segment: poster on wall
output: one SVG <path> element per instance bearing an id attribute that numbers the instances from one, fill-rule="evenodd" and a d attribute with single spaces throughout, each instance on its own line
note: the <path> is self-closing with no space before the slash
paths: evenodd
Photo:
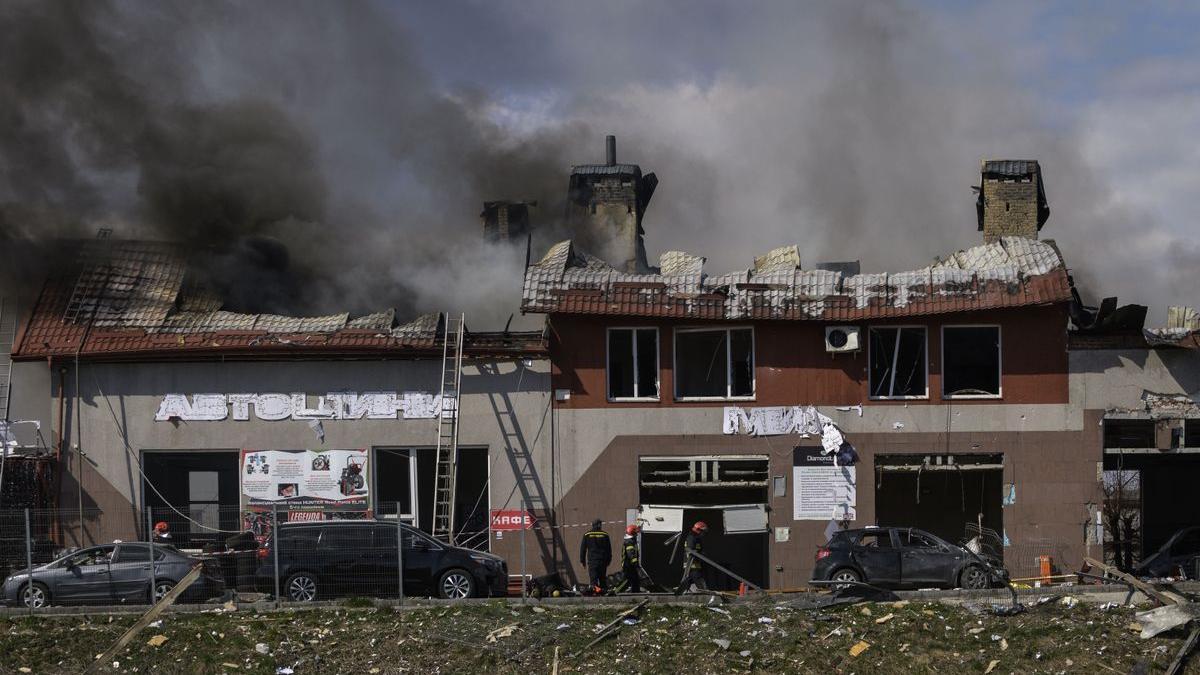
<path id="1" fill-rule="evenodd" d="M 793 450 L 794 520 L 854 520 L 856 516 L 856 468 L 852 466 L 834 466 L 833 454 L 824 454 L 821 446 L 799 446 Z"/>
<path id="2" fill-rule="evenodd" d="M 324 450 L 242 450 L 240 474 L 242 502 L 244 508 L 269 508 L 274 506 L 292 512 L 305 510 L 319 512 L 330 510 L 347 511 L 366 511 L 369 507 L 368 451 L 364 449 Z"/>

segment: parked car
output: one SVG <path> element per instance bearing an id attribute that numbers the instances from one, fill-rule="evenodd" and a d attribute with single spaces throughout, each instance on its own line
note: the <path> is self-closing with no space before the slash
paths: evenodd
<path id="1" fill-rule="evenodd" d="M 1197 579 L 1200 563 L 1200 525 L 1181 529 L 1176 532 L 1154 553 L 1145 559 L 1133 572 L 1137 576 L 1157 578 L 1182 575 L 1190 579 Z"/>
<path id="2" fill-rule="evenodd" d="M 932 587 L 981 589 L 1007 583 L 1008 575 L 1000 560 L 986 554 L 977 554 L 918 529 L 893 527 L 868 527 L 837 532 L 817 553 L 813 579 L 825 581 L 862 582 L 882 588 L 927 588 Z"/>
<path id="3" fill-rule="evenodd" d="M 17 571 L 5 579 L 3 586 L 4 605 L 38 608 L 51 604 L 99 604 L 146 603 L 149 598 L 150 544 L 143 542 L 119 542 L 72 551 L 46 564 L 33 566 L 32 585 L 28 568 Z M 154 600 L 159 600 L 168 592 L 196 565 L 205 563 L 168 545 L 154 545 Z M 221 595 L 224 585 L 217 575 L 209 571 L 207 565 L 200 578 L 185 590 L 180 599 L 198 601 Z"/>
<path id="4" fill-rule="evenodd" d="M 391 522 L 348 520 L 280 524 L 278 536 L 272 535 L 260 551 L 260 565 L 257 576 L 260 590 L 273 594 L 275 587 L 275 544 L 279 541 L 278 560 L 280 594 L 286 601 L 303 602 L 342 596 L 398 596 L 397 523 Z M 489 553 L 449 546 L 410 526 L 402 525 L 398 528 L 404 533 L 403 566 L 405 595 L 433 595 L 453 599 L 507 594 L 507 566 L 503 559 Z"/>

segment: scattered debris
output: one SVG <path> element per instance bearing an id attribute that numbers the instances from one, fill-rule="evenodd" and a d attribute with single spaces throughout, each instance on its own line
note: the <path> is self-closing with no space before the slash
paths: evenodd
<path id="1" fill-rule="evenodd" d="M 1000 661 L 1001 660 L 995 659 L 990 661 L 987 667 L 984 672 L 985 675 L 987 675 L 993 672 L 995 668 L 999 665 Z"/>
<path id="2" fill-rule="evenodd" d="M 1189 656 L 1196 648 L 1198 642 L 1200 642 L 1200 625 L 1193 628 L 1187 639 L 1177 653 L 1175 658 L 1167 669 L 1167 675 L 1175 675 L 1181 671 L 1184 664 Z"/>
<path id="3" fill-rule="evenodd" d="M 731 641 L 727 639 L 722 639 L 714 639 L 713 641 L 720 649 L 724 650 L 728 650 L 731 645 Z"/>
<path id="4" fill-rule="evenodd" d="M 160 634 L 158 634 L 151 637 L 147 642 L 148 645 L 154 647 L 159 647 L 166 643 L 168 640 L 167 636 Z"/>
<path id="5" fill-rule="evenodd" d="M 725 615 L 730 615 L 730 612 L 727 610 L 719 607 L 711 606 L 711 605 L 706 607 L 708 610 Z"/>
<path id="6" fill-rule="evenodd" d="M 1073 596 L 1065 596 L 1060 600 L 1060 604 L 1061 604 L 1069 609 L 1074 608 L 1078 604 L 1078 600 Z"/>
<path id="7" fill-rule="evenodd" d="M 568 629 L 571 625 L 567 623 L 562 623 L 558 625 L 557 625 L 555 629 L 555 630 L 560 631 Z"/>
<path id="8" fill-rule="evenodd" d="M 889 621 L 895 617 L 894 613 L 889 613 L 875 620 L 875 624 L 883 624 Z"/>
<path id="9" fill-rule="evenodd" d="M 1184 625 L 1200 617 L 1200 603 L 1189 603 L 1183 604 L 1169 604 L 1149 610 L 1137 613 L 1136 617 L 1140 625 L 1141 638 L 1146 639 L 1150 638 L 1179 626 Z"/>
<path id="10" fill-rule="evenodd" d="M 511 624 L 495 629 L 487 634 L 486 638 L 487 642 L 491 643 L 495 643 L 501 638 L 511 637 L 519 628 L 519 624 Z"/>
<path id="11" fill-rule="evenodd" d="M 774 619 L 770 617 L 764 617 L 766 616 L 758 618 L 757 622 L 761 624 L 770 624 L 774 623 Z"/>
<path id="12" fill-rule="evenodd" d="M 264 643 L 256 643 L 254 650 L 259 654 L 264 655 L 269 654 L 270 650 L 269 646 Z"/>
<path id="13" fill-rule="evenodd" d="M 849 649 L 849 656 L 856 657 L 858 656 L 870 648 L 870 644 L 861 640 Z"/>

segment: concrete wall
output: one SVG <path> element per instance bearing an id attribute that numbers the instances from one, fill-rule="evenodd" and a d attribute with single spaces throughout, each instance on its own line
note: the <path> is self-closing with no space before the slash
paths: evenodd
<path id="1" fill-rule="evenodd" d="M 1142 408 L 1141 398 L 1144 391 L 1169 394 L 1195 394 L 1200 392 L 1200 352 L 1188 349 L 1130 349 L 1126 350 L 1075 350 L 1070 352 L 1070 367 L 1072 375 L 1072 401 L 1081 408 L 1093 410 Z"/>

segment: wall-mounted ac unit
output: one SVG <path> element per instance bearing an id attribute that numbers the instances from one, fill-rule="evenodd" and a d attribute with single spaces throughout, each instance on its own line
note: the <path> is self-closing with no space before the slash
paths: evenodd
<path id="1" fill-rule="evenodd" d="M 856 326 L 826 326 L 825 331 L 825 348 L 827 352 L 836 353 L 857 351 L 861 348 L 860 341 L 860 329 Z"/>

